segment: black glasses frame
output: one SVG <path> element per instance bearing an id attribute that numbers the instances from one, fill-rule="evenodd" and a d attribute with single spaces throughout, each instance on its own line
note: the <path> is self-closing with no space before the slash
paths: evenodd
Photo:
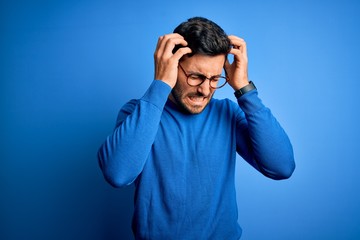
<path id="1" fill-rule="evenodd" d="M 209 86 L 214 89 L 218 89 L 223 87 L 224 86 L 225 86 L 228 81 L 228 77 L 222 76 L 213 76 L 209 78 L 204 75 L 196 74 L 187 74 L 183 67 L 182 67 L 180 63 L 179 62 L 179 66 L 181 70 L 182 70 L 184 74 L 187 78 L 187 80 L 186 81 L 189 86 L 196 87 L 202 85 L 206 79 L 209 79 Z M 225 79 L 225 83 L 219 86 L 215 87 L 214 88 L 211 84 L 212 81 L 216 81 L 215 78 L 220 78 Z M 201 79 L 201 82 L 199 84 L 193 85 L 189 83 L 189 78 L 192 76 L 197 76 L 195 77 Z"/>

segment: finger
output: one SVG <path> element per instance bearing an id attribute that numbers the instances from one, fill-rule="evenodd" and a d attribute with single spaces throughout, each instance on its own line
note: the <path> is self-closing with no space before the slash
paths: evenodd
<path id="1" fill-rule="evenodd" d="M 239 60 L 243 58 L 243 53 L 240 49 L 234 48 L 232 48 L 229 53 L 230 54 L 232 54 L 234 56 L 235 60 Z"/>
<path id="2" fill-rule="evenodd" d="M 184 47 L 179 49 L 174 53 L 173 58 L 176 59 L 178 61 L 185 55 L 190 53 L 193 51 L 188 47 Z"/>
<path id="3" fill-rule="evenodd" d="M 232 48 L 231 49 L 229 52 L 230 54 L 234 55 L 235 59 L 238 60 L 247 60 L 247 50 L 246 45 L 244 41 L 239 41 L 241 42 L 237 42 L 238 45 Z"/>
<path id="4" fill-rule="evenodd" d="M 171 33 L 173 34 L 169 34 L 159 37 L 156 49 L 154 55 L 160 57 L 164 54 L 165 48 L 167 44 L 168 41 L 175 38 L 178 39 L 184 39 L 181 35 L 176 33 Z"/>
<path id="5" fill-rule="evenodd" d="M 228 37 L 232 44 L 238 42 L 245 42 L 245 40 L 244 39 L 233 35 L 229 35 Z"/>
<path id="6" fill-rule="evenodd" d="M 163 57 L 168 58 L 172 56 L 173 55 L 173 51 L 176 45 L 188 46 L 186 45 L 188 45 L 186 41 L 182 38 L 169 38 L 164 47 L 163 56 Z"/>
<path id="7" fill-rule="evenodd" d="M 158 52 L 159 49 L 162 41 L 164 37 L 165 36 L 160 36 L 158 39 L 156 47 L 155 52 Z"/>
<path id="8" fill-rule="evenodd" d="M 245 54 L 247 54 L 247 49 L 245 40 L 236 36 L 230 35 L 232 36 L 228 36 L 229 39 L 231 44 L 235 49 L 239 49 Z"/>
<path id="9" fill-rule="evenodd" d="M 247 54 L 247 52 L 246 43 L 243 41 L 237 41 L 232 44 L 233 45 L 233 49 L 237 49 L 241 51 L 242 53 Z"/>

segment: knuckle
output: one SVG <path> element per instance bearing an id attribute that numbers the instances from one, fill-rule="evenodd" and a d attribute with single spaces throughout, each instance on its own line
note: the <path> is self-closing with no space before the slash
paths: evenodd
<path id="1" fill-rule="evenodd" d="M 157 61 L 161 60 L 161 56 L 160 53 L 156 52 L 154 55 L 154 57 Z"/>
<path id="2" fill-rule="evenodd" d="M 166 63 L 169 65 L 171 65 L 175 63 L 177 61 L 172 57 L 168 59 L 167 58 Z"/>
<path id="3" fill-rule="evenodd" d="M 185 54 L 191 51 L 189 48 L 182 47 L 177 50 L 182 54 Z"/>
<path id="4" fill-rule="evenodd" d="M 164 36 L 160 36 L 158 39 L 159 44 L 164 38 Z"/>
<path id="5" fill-rule="evenodd" d="M 186 51 L 183 47 L 181 47 L 176 51 L 182 54 Z"/>
<path id="6" fill-rule="evenodd" d="M 163 38 L 165 40 L 171 39 L 169 35 L 164 35 Z"/>

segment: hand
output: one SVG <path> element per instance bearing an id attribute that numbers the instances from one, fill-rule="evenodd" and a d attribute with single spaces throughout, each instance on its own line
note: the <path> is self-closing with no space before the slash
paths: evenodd
<path id="1" fill-rule="evenodd" d="M 160 80 L 168 84 L 172 89 L 175 85 L 177 80 L 178 70 L 178 64 L 180 59 L 186 54 L 191 53 L 191 49 L 189 47 L 184 47 L 180 48 L 174 53 L 172 52 L 175 46 L 179 44 L 185 46 L 187 46 L 187 43 L 182 36 L 176 33 L 173 33 L 159 37 L 156 49 L 154 54 L 155 68 L 155 79 Z"/>
<path id="2" fill-rule="evenodd" d="M 227 75 L 229 79 L 228 82 L 229 84 L 235 91 L 249 84 L 248 75 L 248 62 L 246 44 L 244 40 L 238 37 L 234 36 L 229 36 L 229 39 L 233 47 L 230 51 L 229 53 L 234 55 L 234 61 L 230 64 L 227 58 L 224 67 L 226 71 Z"/>

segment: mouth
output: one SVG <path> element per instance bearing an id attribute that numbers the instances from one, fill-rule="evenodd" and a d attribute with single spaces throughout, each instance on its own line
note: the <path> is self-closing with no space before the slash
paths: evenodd
<path id="1" fill-rule="evenodd" d="M 197 105 L 201 105 L 206 102 L 207 97 L 198 95 L 190 95 L 186 97 L 188 98 L 188 99 L 192 104 Z"/>

